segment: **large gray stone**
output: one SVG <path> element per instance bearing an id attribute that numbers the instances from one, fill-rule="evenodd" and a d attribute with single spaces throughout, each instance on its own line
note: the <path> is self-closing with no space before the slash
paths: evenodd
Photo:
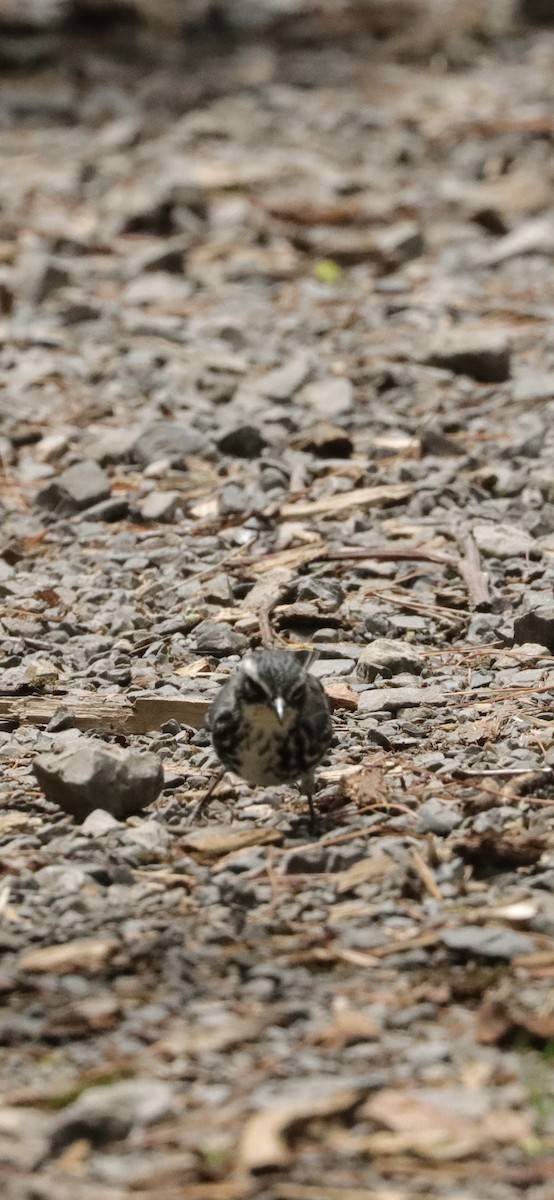
<path id="1" fill-rule="evenodd" d="M 375 641 L 363 648 L 358 661 L 356 671 L 358 676 L 364 681 L 371 682 L 379 675 L 389 678 L 393 675 L 404 672 L 408 672 L 412 674 L 421 674 L 425 661 L 420 651 L 400 640 L 382 638 Z"/>
<path id="2" fill-rule="evenodd" d="M 523 613 L 514 620 L 514 644 L 536 643 L 547 648 L 550 652 L 554 654 L 554 604 L 541 606 Z"/>
<path id="3" fill-rule="evenodd" d="M 169 421 L 158 421 L 153 423 L 142 431 L 132 447 L 131 454 L 132 461 L 144 466 L 162 459 L 168 459 L 170 463 L 174 463 L 188 456 L 201 453 L 206 449 L 207 441 L 206 437 L 188 425 L 184 425 Z"/>
<path id="4" fill-rule="evenodd" d="M 473 536 L 478 547 L 485 555 L 502 559 L 530 555 L 535 558 L 540 556 L 540 548 L 533 537 L 525 530 L 517 526 L 489 523 L 491 524 L 476 524 L 473 528 Z M 525 638 L 527 641 L 536 639 Z"/>
<path id="5" fill-rule="evenodd" d="M 183 510 L 184 502 L 179 492 L 170 490 L 164 492 L 155 490 L 143 499 L 138 506 L 141 517 L 145 522 L 163 522 L 170 523 L 176 520 L 179 510 Z"/>
<path id="6" fill-rule="evenodd" d="M 101 742 L 83 739 L 77 746 L 62 749 L 61 753 L 46 753 L 36 758 L 33 764 L 34 773 L 44 794 L 77 820 L 82 821 L 96 809 L 104 809 L 117 819 L 123 820 L 129 815 L 140 812 L 158 796 L 163 786 L 163 770 L 161 761 L 156 755 L 106 745 Z"/>
<path id="7" fill-rule="evenodd" d="M 64 516 L 79 512 L 107 499 L 110 495 L 110 483 L 107 475 L 94 460 L 85 460 L 70 467 L 53 480 L 38 493 L 36 501 L 39 506 Z"/>
<path id="8" fill-rule="evenodd" d="M 210 654 L 216 657 L 224 657 L 235 654 L 243 654 L 249 646 L 248 638 L 243 634 L 233 629 L 230 625 L 210 620 L 204 620 L 197 625 L 194 631 L 194 639 L 197 650 L 204 654 Z"/>

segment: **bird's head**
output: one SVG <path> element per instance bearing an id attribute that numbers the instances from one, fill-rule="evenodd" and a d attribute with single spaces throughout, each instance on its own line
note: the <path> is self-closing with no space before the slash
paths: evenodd
<path id="1" fill-rule="evenodd" d="M 242 699 L 246 704 L 264 706 L 275 714 L 281 724 L 294 715 L 302 708 L 306 695 L 307 669 L 315 656 L 281 649 L 271 650 L 259 649 L 246 654 L 241 663 L 240 672 L 240 687 Z"/>

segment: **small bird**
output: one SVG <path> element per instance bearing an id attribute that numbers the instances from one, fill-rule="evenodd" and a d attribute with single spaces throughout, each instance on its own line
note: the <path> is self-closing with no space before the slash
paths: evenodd
<path id="1" fill-rule="evenodd" d="M 257 649 L 246 654 L 237 670 L 224 685 L 210 707 L 206 720 L 215 752 L 224 766 L 254 785 L 267 786 L 299 781 L 308 800 L 311 822 L 315 819 L 313 800 L 315 767 L 328 749 L 332 734 L 330 709 L 323 687 L 315 677 L 309 674 L 309 668 L 317 656 L 314 652 L 296 652 L 283 649 Z"/>

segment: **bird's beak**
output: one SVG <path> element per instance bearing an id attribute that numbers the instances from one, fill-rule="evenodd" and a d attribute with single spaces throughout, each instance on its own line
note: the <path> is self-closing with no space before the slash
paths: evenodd
<path id="1" fill-rule="evenodd" d="M 277 714 L 279 721 L 282 722 L 284 718 L 285 712 L 285 702 L 282 696 L 277 696 L 274 701 L 273 706 Z"/>

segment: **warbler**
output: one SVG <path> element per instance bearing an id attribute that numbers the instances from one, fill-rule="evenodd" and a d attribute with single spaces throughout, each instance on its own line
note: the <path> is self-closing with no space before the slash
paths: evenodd
<path id="1" fill-rule="evenodd" d="M 284 649 L 258 649 L 246 653 L 237 670 L 223 686 L 210 707 L 206 720 L 215 752 L 223 765 L 252 784 L 264 787 L 298 781 L 308 800 L 311 821 L 316 820 L 313 799 L 316 767 L 328 749 L 332 734 L 331 714 L 325 693 L 320 681 L 308 672 L 318 654 L 314 652 L 297 652 Z"/>

